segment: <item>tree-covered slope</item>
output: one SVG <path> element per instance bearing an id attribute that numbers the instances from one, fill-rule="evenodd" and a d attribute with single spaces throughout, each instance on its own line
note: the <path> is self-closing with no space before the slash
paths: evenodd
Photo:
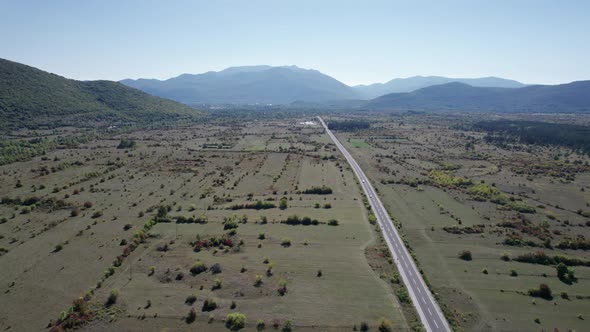
<path id="1" fill-rule="evenodd" d="M 69 79 L 18 63 L 0 58 L 0 126 L 8 128 L 68 125 L 91 125 L 100 122 L 143 122 L 172 120 L 196 116 L 199 113 L 186 106 L 176 102 L 156 97 L 116 82 L 108 81 L 78 81 Z"/>
<path id="2" fill-rule="evenodd" d="M 579 81 L 566 84 L 556 85 L 537 85 L 520 88 L 501 88 L 475 87 L 460 83 L 450 83 L 428 87 L 407 93 L 394 93 L 375 98 L 363 106 L 369 109 L 398 110 L 443 110 L 476 111 L 523 112 L 590 112 L 590 81 Z"/>

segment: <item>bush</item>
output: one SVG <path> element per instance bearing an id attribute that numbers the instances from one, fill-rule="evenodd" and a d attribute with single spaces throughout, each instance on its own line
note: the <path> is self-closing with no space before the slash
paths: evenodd
<path id="1" fill-rule="evenodd" d="M 459 258 L 464 260 L 467 261 L 471 261 L 472 259 L 472 255 L 470 251 L 464 250 L 459 253 Z"/>
<path id="2" fill-rule="evenodd" d="M 205 312 L 209 312 L 214 310 L 218 307 L 217 306 L 216 302 L 212 299 L 209 298 L 205 300 L 202 307 L 202 311 Z"/>
<path id="3" fill-rule="evenodd" d="M 190 269 L 191 274 L 196 275 L 197 275 L 207 270 L 207 266 L 202 262 L 201 261 L 197 261 Z"/>
<path id="4" fill-rule="evenodd" d="M 132 228 L 132 225 L 128 223 L 126 224 L 125 224 L 123 228 L 125 232 L 126 231 L 127 231 Z"/>
<path id="5" fill-rule="evenodd" d="M 548 285 L 544 284 L 540 284 L 539 289 L 532 289 L 528 291 L 529 295 L 535 297 L 539 297 L 544 299 L 549 300 L 553 299 L 552 292 Z"/>
<path id="6" fill-rule="evenodd" d="M 291 246 L 291 240 L 287 238 L 283 238 L 281 241 L 281 245 L 284 247 L 288 247 Z"/>
<path id="7" fill-rule="evenodd" d="M 190 324 L 191 323 L 195 321 L 196 319 L 197 314 L 194 308 L 191 308 L 191 309 L 188 314 L 186 318 L 186 322 Z"/>
<path id="8" fill-rule="evenodd" d="M 216 263 L 211 266 L 210 271 L 214 274 L 218 274 L 222 272 L 222 270 L 220 264 Z"/>
<path id="9" fill-rule="evenodd" d="M 117 147 L 117 149 L 128 149 L 133 148 L 136 144 L 136 142 L 132 140 L 126 139 L 122 139 Z"/>
<path id="10" fill-rule="evenodd" d="M 266 328 L 266 324 L 265 324 L 264 320 L 258 320 L 256 324 L 256 327 L 257 331 L 262 331 Z"/>
<path id="11" fill-rule="evenodd" d="M 369 331 L 369 327 L 368 323 L 363 321 L 363 322 L 360 323 L 360 331 L 363 332 Z"/>
<path id="12" fill-rule="evenodd" d="M 292 321 L 288 320 L 286 320 L 281 330 L 283 332 L 291 332 L 292 330 Z"/>
<path id="13" fill-rule="evenodd" d="M 510 275 L 510 276 L 514 277 L 518 276 L 518 274 L 516 270 L 511 270 Z"/>
<path id="14" fill-rule="evenodd" d="M 332 219 L 328 221 L 328 225 L 331 226 L 338 226 L 339 224 L 339 222 L 337 220 L 333 219 Z"/>
<path id="15" fill-rule="evenodd" d="M 244 314 L 235 312 L 237 313 L 231 313 L 227 315 L 225 324 L 226 328 L 227 328 L 232 331 L 237 331 L 245 327 L 246 316 Z"/>
<path id="16" fill-rule="evenodd" d="M 264 240 L 265 238 L 265 233 L 259 233 L 258 238 L 260 240 Z"/>
<path id="17" fill-rule="evenodd" d="M 221 288 L 222 286 L 222 280 L 220 278 L 216 278 L 214 281 L 214 286 L 213 284 L 212 290 L 216 290 Z"/>
<path id="18" fill-rule="evenodd" d="M 118 292 L 116 289 L 112 289 L 110 293 L 108 298 L 107 299 L 106 306 L 111 306 L 116 303 L 116 302 L 118 298 Z"/>
<path id="19" fill-rule="evenodd" d="M 185 301 L 185 304 L 191 305 L 195 303 L 197 299 L 197 296 L 194 294 L 192 294 L 188 296 L 187 297 Z"/>
<path id="20" fill-rule="evenodd" d="M 381 332 L 392 332 L 393 330 L 392 322 L 386 319 L 382 319 L 378 327 L 378 331 Z"/>
<path id="21" fill-rule="evenodd" d="M 320 187 L 313 187 L 309 189 L 304 190 L 299 193 L 303 194 L 310 194 L 323 195 L 332 194 L 332 189 L 324 185 Z"/>
<path id="22" fill-rule="evenodd" d="M 226 220 L 224 224 L 224 230 L 233 229 L 239 228 L 238 227 L 238 225 L 236 221 L 232 220 Z"/>
<path id="23" fill-rule="evenodd" d="M 263 283 L 263 279 L 262 275 L 256 275 L 254 285 L 255 287 L 259 287 Z"/>
<path id="24" fill-rule="evenodd" d="M 323 207 L 325 209 L 331 209 L 332 205 L 331 207 L 331 203 L 325 203 Z"/>
<path id="25" fill-rule="evenodd" d="M 409 304 L 411 301 L 410 297 L 405 287 L 400 287 L 396 292 L 396 294 L 400 302 Z"/>
<path id="26" fill-rule="evenodd" d="M 102 211 L 95 211 L 92 215 L 91 217 L 94 219 L 101 217 L 103 215 Z"/>
<path id="27" fill-rule="evenodd" d="M 288 203 L 288 201 L 286 197 L 282 197 L 279 204 L 279 208 L 282 210 L 286 209 L 288 206 L 287 201 Z"/>

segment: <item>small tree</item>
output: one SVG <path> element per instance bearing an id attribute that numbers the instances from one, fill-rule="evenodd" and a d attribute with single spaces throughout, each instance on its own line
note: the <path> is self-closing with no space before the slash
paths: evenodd
<path id="1" fill-rule="evenodd" d="M 216 302 L 212 299 L 209 298 L 205 300 L 203 304 L 202 309 L 203 312 L 207 312 L 215 310 L 217 307 L 217 306 Z"/>
<path id="2" fill-rule="evenodd" d="M 207 269 L 206 265 L 202 262 L 201 261 L 197 261 L 190 269 L 191 274 L 196 275 L 206 271 Z"/>
<path id="3" fill-rule="evenodd" d="M 254 286 L 257 287 L 261 286 L 263 282 L 263 278 L 262 275 L 256 275 L 255 279 Z"/>
<path id="4" fill-rule="evenodd" d="M 116 289 L 112 289 L 110 293 L 106 303 L 107 306 L 111 306 L 116 303 L 118 296 L 118 292 Z"/>
<path id="5" fill-rule="evenodd" d="M 190 324 L 191 323 L 195 321 L 196 319 L 197 314 L 194 308 L 191 308 L 191 309 L 188 314 L 186 318 L 186 322 Z"/>
<path id="6" fill-rule="evenodd" d="M 392 332 L 393 330 L 392 322 L 386 319 L 382 319 L 378 327 L 379 332 Z"/>
<path id="7" fill-rule="evenodd" d="M 237 313 L 231 313 L 227 315 L 225 324 L 226 328 L 227 328 L 232 331 L 237 331 L 245 327 L 246 316 L 244 314 L 235 312 Z"/>
<path id="8" fill-rule="evenodd" d="M 472 259 L 472 255 L 470 251 L 466 250 L 459 252 L 459 258 L 464 260 L 467 261 L 471 261 Z"/>
<path id="9" fill-rule="evenodd" d="M 290 320 L 286 320 L 284 324 L 281 331 L 284 332 L 291 332 L 292 330 L 292 321 Z"/>

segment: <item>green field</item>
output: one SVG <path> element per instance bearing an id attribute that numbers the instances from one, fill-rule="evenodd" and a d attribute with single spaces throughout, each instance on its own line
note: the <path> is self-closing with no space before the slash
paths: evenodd
<path id="1" fill-rule="evenodd" d="M 337 133 L 372 180 L 389 212 L 401 225 L 402 232 L 441 303 L 449 312 L 447 316 L 458 330 L 475 331 L 537 331 L 541 330 L 582 331 L 587 328 L 586 317 L 590 309 L 590 266 L 572 266 L 576 280 L 572 281 L 558 279 L 555 265 L 538 265 L 514 261 L 517 256 L 541 251 L 550 256 L 562 256 L 589 261 L 590 256 L 586 250 L 559 249 L 557 245 L 569 239 L 590 237 L 589 219 L 582 214 L 589 209 L 590 170 L 585 165 L 589 158 L 564 149 L 530 146 L 517 147 L 513 151 L 486 144 L 478 133 L 450 129 L 455 121 L 441 117 L 400 117 L 388 122 L 384 121 L 365 132 Z M 529 289 L 538 289 L 540 284 L 547 284 L 552 292 L 552 300 L 529 296 Z M 376 149 L 353 149 L 356 140 L 348 137 L 370 137 Z M 459 259 L 459 253 L 466 250 L 472 253 L 472 261 Z M 523 240 L 521 245 L 504 244 L 507 239 Z M 468 142 L 475 142 L 473 149 L 465 148 Z M 531 208 L 533 212 L 518 212 L 525 207 Z M 566 157 L 556 161 L 555 153 Z M 508 261 L 501 259 L 506 254 Z"/>
<path id="2" fill-rule="evenodd" d="M 353 174 L 340 156 L 333 160 L 322 158 L 334 152 L 319 128 L 296 127 L 260 123 L 255 126 L 232 127 L 232 135 L 223 125 L 159 130 L 142 130 L 107 138 L 99 138 L 75 148 L 55 150 L 32 160 L 2 166 L 0 197 L 8 198 L 0 206 L 0 217 L 7 219 L 0 226 L 3 272 L 0 277 L 4 293 L 1 300 L 0 327 L 16 330 L 39 330 L 68 310 L 74 300 L 86 294 L 90 316 L 83 324 L 86 330 L 175 330 L 190 329 L 225 330 L 223 321 L 230 312 L 246 314 L 247 329 L 254 330 L 257 321 L 263 320 L 268 328 L 291 321 L 297 330 L 350 330 L 364 322 L 376 327 L 382 318 L 390 320 L 396 330 L 407 330 L 412 326 L 418 328 L 416 315 L 409 303 L 399 304 L 395 291 L 402 286 L 389 282 L 395 271 L 386 255 L 378 253 L 383 244 L 380 234 L 369 224 L 361 193 Z M 195 250 L 195 240 L 224 236 L 233 243 Z M 318 220 L 318 225 L 288 225 L 281 222 L 294 215 Z M 323 186 L 332 189 L 331 195 L 300 194 L 304 190 Z M 275 205 L 261 210 L 239 208 L 259 201 Z M 205 272 L 194 275 L 189 271 L 198 260 L 206 265 Z M 133 149 L 116 149 L 122 138 L 135 141 Z M 206 300 L 215 300 L 218 308 L 209 312 L 200 311 Z M 168 222 L 149 223 L 163 207 Z M 112 290 L 118 291 L 116 303 L 110 306 L 104 305 Z M 207 223 L 187 223 L 175 221 L 178 217 L 197 218 Z M 30 206 L 15 199 L 37 197 L 40 201 Z M 192 307 L 197 313 L 195 322 L 185 322 Z M 33 295 L 44 300 L 42 305 L 34 301 L 21 301 Z M 49 207 L 44 201 L 61 202 L 59 207 Z M 196 295 L 195 303 L 185 304 L 186 297 Z M 125 251 L 133 242 L 138 244 L 130 252 Z M 287 208 L 280 209 L 279 204 L 284 198 Z M 213 289 L 217 278 L 222 287 Z M 228 228 L 235 220 L 237 228 Z M 214 148 L 222 144 L 231 148 Z"/>

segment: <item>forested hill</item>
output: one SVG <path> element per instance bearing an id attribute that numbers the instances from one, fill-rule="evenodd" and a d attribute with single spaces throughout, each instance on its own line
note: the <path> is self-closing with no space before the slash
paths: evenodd
<path id="1" fill-rule="evenodd" d="M 105 124 L 123 122 L 144 122 L 174 120 L 198 116 L 198 112 L 182 104 L 162 98 L 156 97 L 116 82 L 108 81 L 82 81 L 72 80 L 25 65 L 0 58 L 0 128 L 9 128 L 70 125 L 80 125 L 87 126 L 101 123 Z"/>
<path id="2" fill-rule="evenodd" d="M 590 112 L 590 81 L 578 81 L 572 83 L 556 85 L 536 85 L 519 88 L 503 88 L 475 87 L 461 83 L 450 83 L 428 87 L 408 93 L 395 93 L 382 96 L 369 101 L 364 107 L 370 109 L 395 110 L 443 110 L 476 111 L 519 112 Z"/>

